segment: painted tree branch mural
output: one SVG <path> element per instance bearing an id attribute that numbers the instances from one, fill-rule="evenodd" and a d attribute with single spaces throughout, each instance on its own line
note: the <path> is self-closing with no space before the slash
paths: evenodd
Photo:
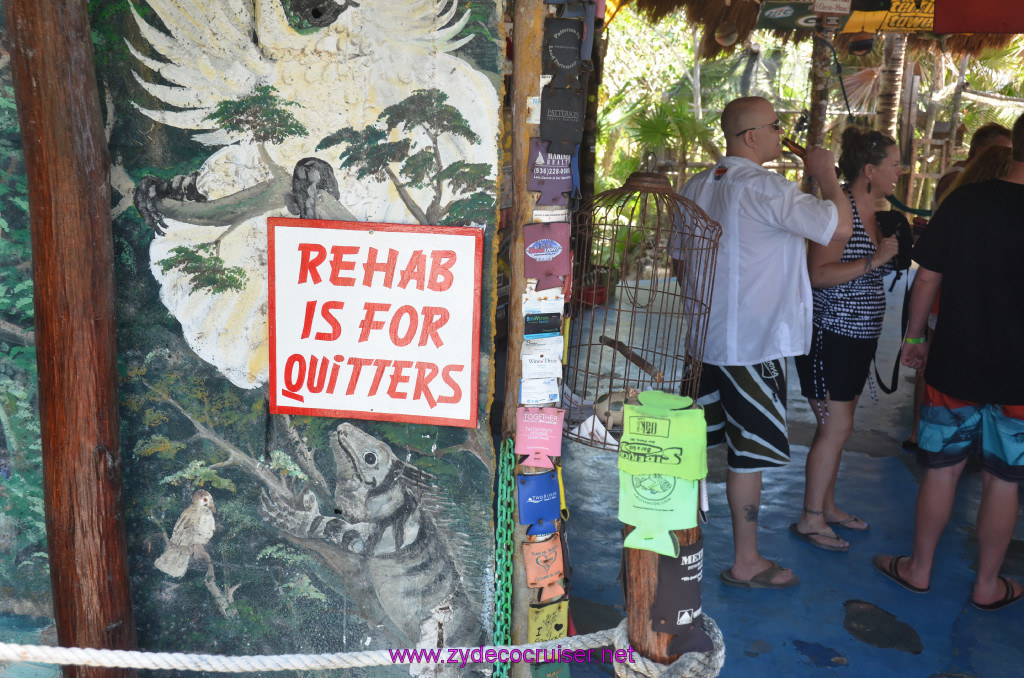
<path id="1" fill-rule="evenodd" d="M 348 423 L 317 429 L 323 443 L 313 447 L 286 415 L 271 418 L 270 447 L 249 452 L 216 429 L 227 425 L 232 431 L 249 419 L 234 411 L 239 404 L 230 393 L 216 394 L 204 379 L 181 377 L 165 370 L 166 361 L 175 359 L 172 353 L 159 350 L 128 371 L 126 406 L 146 422 L 150 435 L 139 438 L 134 451 L 141 457 L 161 457 L 179 470 L 164 476 L 159 483 L 199 495 L 198 489 L 209 488 L 218 502 L 218 528 L 238 517 L 224 510 L 219 495 L 237 495 L 241 486 L 252 481 L 259 487 L 255 508 L 260 520 L 274 529 L 284 543 L 313 556 L 321 567 L 320 587 L 342 582 L 366 623 L 387 628 L 391 642 L 411 645 L 481 641 L 481 628 L 475 611 L 481 605 L 456 564 L 461 543 L 467 539 L 440 514 L 434 475 L 395 455 L 394 447 Z M 244 581 L 218 587 L 208 548 L 218 549 L 218 538 L 199 546 L 191 565 L 207 568 L 204 583 L 220 613 L 227 619 L 237 618 L 235 591 Z M 279 594 L 319 590 L 307 571 L 296 572 L 279 586 Z"/>
<path id="2" fill-rule="evenodd" d="M 493 217 L 494 199 L 488 192 L 495 184 L 489 176 L 493 168 L 485 163 L 470 163 L 460 159 L 444 165 L 441 146 L 443 137 L 458 138 L 474 145 L 480 141 L 458 109 L 447 103 L 448 95 L 437 89 L 420 89 L 400 102 L 384 109 L 375 122 L 360 130 L 346 127 L 324 138 L 317 146 L 318 151 L 337 146 L 343 147 L 339 157 L 342 167 L 353 168 L 359 180 L 370 177 L 378 181 L 389 181 L 419 224 L 465 225 L 486 223 Z M 418 202 L 411 189 L 420 189 L 429 198 L 425 206 Z M 425 137 L 426 143 L 418 141 L 417 137 Z"/>

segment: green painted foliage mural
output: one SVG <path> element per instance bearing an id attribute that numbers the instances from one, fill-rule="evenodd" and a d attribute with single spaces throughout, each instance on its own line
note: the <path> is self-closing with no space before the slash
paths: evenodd
<path id="1" fill-rule="evenodd" d="M 42 489 L 41 454 L 33 320 L 33 287 L 31 277 L 31 251 L 27 186 L 13 86 L 8 56 L 0 57 L 0 613 L 51 614 Z M 6 27 L 0 14 L 0 43 L 6 44 Z M 5 630 L 0 622 L 0 638 Z"/>

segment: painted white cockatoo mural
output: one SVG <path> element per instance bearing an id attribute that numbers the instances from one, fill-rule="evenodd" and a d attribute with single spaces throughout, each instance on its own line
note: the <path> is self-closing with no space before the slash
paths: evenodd
<path id="1" fill-rule="evenodd" d="M 493 209 L 499 113 L 498 92 L 486 75 L 452 53 L 471 37 L 462 36 L 467 18 L 454 0 L 146 0 L 159 22 L 132 8 L 144 45 L 128 45 L 137 62 L 136 79 L 157 102 L 136 103 L 143 113 L 157 122 L 194 132 L 194 138 L 212 150 L 198 171 L 166 181 L 147 176 L 135 191 L 136 207 L 156 232 L 150 251 L 150 267 L 160 286 L 161 300 L 180 323 L 188 345 L 238 387 L 255 388 L 268 379 L 266 218 L 270 216 L 347 219 L 371 222 L 481 224 L 480 214 Z M 313 28 L 292 29 L 286 10 Z"/>

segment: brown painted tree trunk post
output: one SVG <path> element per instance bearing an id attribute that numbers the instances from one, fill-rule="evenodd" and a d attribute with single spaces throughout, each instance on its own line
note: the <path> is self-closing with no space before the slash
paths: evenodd
<path id="1" fill-rule="evenodd" d="M 828 102 L 830 66 L 832 54 L 829 44 L 834 36 L 834 31 L 820 27 L 820 19 L 815 30 L 812 48 L 812 63 L 810 77 L 811 94 L 809 108 L 809 115 L 806 139 L 806 147 L 821 146 L 824 142 L 824 133 Z M 806 192 L 817 192 L 816 183 L 809 174 L 805 172 L 802 181 L 802 189 Z"/>
<path id="2" fill-rule="evenodd" d="M 879 90 L 879 104 L 877 113 L 875 129 L 893 138 L 897 137 L 898 106 L 900 102 L 902 88 L 907 36 L 902 33 L 895 33 L 886 35 L 882 68 L 880 73 Z"/>
<path id="3" fill-rule="evenodd" d="M 655 599 L 657 588 L 659 555 L 651 551 L 622 547 L 622 572 L 625 594 L 624 606 L 628 621 L 628 636 L 631 646 L 641 655 L 650 660 L 667 665 L 677 660 L 680 655 L 668 653 L 668 646 L 672 639 L 672 635 L 653 630 L 650 611 Z M 701 539 L 700 525 L 691 529 L 673 531 L 681 546 L 693 545 Z M 623 538 L 634 529 L 628 525 L 623 528 Z"/>
<path id="4" fill-rule="evenodd" d="M 103 130 L 85 0 L 5 0 L 8 32 L 29 187 L 44 488 L 49 558 L 58 640 L 62 646 L 127 649 L 137 646 L 130 600 L 122 496 L 122 468 L 119 448 L 113 262 L 110 214 L 109 157 Z M 63 675 L 111 678 L 135 675 L 135 671 L 86 667 L 66 667 Z"/>
<path id="5" fill-rule="evenodd" d="M 524 322 L 522 310 L 522 295 L 525 290 L 524 226 L 532 222 L 536 198 L 527 188 L 529 181 L 529 140 L 539 135 L 539 125 L 527 123 L 527 104 L 530 97 L 540 95 L 541 59 L 545 17 L 549 14 L 542 0 L 515 0 L 513 21 L 513 71 L 511 81 L 512 123 L 512 176 L 503 179 L 513 182 L 514 204 L 511 223 L 512 233 L 509 255 L 511 274 L 508 316 L 507 361 L 502 431 L 507 438 L 515 433 L 521 371 L 520 357 L 524 332 Z M 528 640 L 528 617 L 530 598 L 520 544 L 527 540 L 525 527 L 516 520 L 513 541 L 512 615 L 511 636 L 512 644 L 525 644 Z M 529 663 L 512 664 L 510 675 L 516 678 L 527 678 L 530 674 Z"/>

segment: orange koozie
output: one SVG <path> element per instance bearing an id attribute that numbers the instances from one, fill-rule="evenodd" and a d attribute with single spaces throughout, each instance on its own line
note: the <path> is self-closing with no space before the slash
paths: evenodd
<path id="1" fill-rule="evenodd" d="M 561 584 L 563 576 L 563 563 L 560 539 L 557 535 L 544 541 L 523 543 L 524 558 L 528 587 L 535 588 L 541 588 L 540 601 L 544 601 L 563 596 L 565 592 Z"/>

